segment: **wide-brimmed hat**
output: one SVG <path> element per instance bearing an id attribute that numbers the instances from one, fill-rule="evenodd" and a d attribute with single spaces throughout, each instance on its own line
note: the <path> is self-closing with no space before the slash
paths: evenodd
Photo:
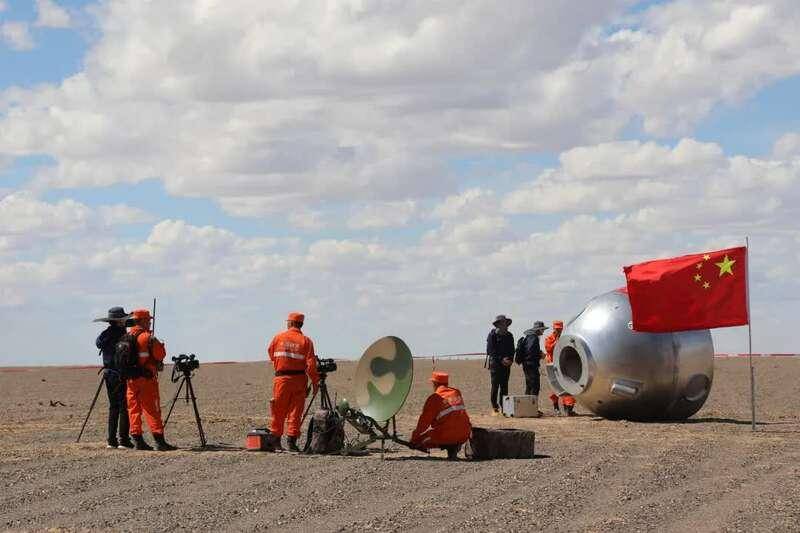
<path id="1" fill-rule="evenodd" d="M 122 307 L 113 307 L 108 310 L 108 313 L 106 317 L 101 317 L 93 320 L 93 322 L 108 322 L 124 320 L 130 318 L 130 314 L 125 312 Z"/>
<path id="2" fill-rule="evenodd" d="M 549 327 L 545 326 L 543 322 L 541 321 L 535 321 L 531 329 L 539 331 L 543 331 L 547 329 L 549 329 Z"/>
<path id="3" fill-rule="evenodd" d="M 497 327 L 501 322 L 506 324 L 505 325 L 507 326 L 511 324 L 512 320 L 504 315 L 502 314 L 496 317 L 492 324 Z"/>

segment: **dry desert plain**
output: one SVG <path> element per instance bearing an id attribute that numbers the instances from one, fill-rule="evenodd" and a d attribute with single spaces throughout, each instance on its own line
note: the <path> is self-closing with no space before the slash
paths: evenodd
<path id="1" fill-rule="evenodd" d="M 347 531 L 354 530 L 411 531 L 800 531 L 800 358 L 757 358 L 759 428 L 754 434 L 749 427 L 748 368 L 746 359 L 716 360 L 713 391 L 702 411 L 684 423 L 638 423 L 597 419 L 579 407 L 580 417 L 565 418 L 549 415 L 540 419 L 502 419 L 488 416 L 487 375 L 478 360 L 437 362 L 463 392 L 474 425 L 535 429 L 537 459 L 446 462 L 441 451 L 427 455 L 394 446 L 382 461 L 377 452 L 365 457 L 318 456 L 248 452 L 241 449 L 247 429 L 265 424 L 267 401 L 271 394 L 271 372 L 265 363 L 203 364 L 194 379 L 208 440 L 218 448 L 196 452 L 197 434 L 188 406 L 180 402 L 167 429 L 167 438 L 183 449 L 169 453 L 106 450 L 104 441 L 106 401 L 102 394 L 81 444 L 74 441 L 99 379 L 95 369 L 53 367 L 0 369 L 0 529 L 228 530 Z M 397 421 L 402 432 L 409 433 L 429 389 L 430 360 L 415 363 L 415 386 Z M 328 381 L 338 396 L 350 396 L 354 363 L 342 363 Z M 161 379 L 162 405 L 168 403 L 174 391 L 167 368 Z M 511 388 L 518 393 L 522 391 L 521 374 L 515 366 Z"/>

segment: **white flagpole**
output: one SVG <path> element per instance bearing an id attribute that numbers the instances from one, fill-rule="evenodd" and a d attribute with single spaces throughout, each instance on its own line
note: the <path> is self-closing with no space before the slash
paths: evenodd
<path id="1" fill-rule="evenodd" d="M 755 382 L 752 352 L 752 338 L 750 302 L 750 271 L 749 248 L 749 236 L 745 236 L 746 246 L 746 282 L 747 305 L 748 327 L 748 336 L 749 352 L 748 357 L 749 361 L 750 379 L 751 421 L 751 427 L 752 431 L 756 431 L 755 412 Z"/>

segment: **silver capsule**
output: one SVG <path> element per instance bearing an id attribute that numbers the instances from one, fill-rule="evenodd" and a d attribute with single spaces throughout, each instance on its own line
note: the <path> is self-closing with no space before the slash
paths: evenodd
<path id="1" fill-rule="evenodd" d="M 664 333 L 649 333 L 632 331 L 631 309 L 627 294 L 619 290 L 593 298 L 578 315 L 567 323 L 559 340 L 554 349 L 554 363 L 546 367 L 548 378 L 553 389 L 558 393 L 566 392 L 574 396 L 579 404 L 599 416 L 637 420 L 678 419 L 688 418 L 700 409 L 709 395 L 713 380 L 714 349 L 710 331 L 704 330 Z"/>

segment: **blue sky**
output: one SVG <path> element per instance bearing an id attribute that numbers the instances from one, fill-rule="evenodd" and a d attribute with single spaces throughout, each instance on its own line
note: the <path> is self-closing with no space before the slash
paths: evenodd
<path id="1" fill-rule="evenodd" d="M 93 333 L 89 321 L 69 331 L 68 355 L 52 355 L 52 339 L 29 340 L 39 314 L 78 308 L 87 318 L 126 298 L 145 304 L 154 292 L 163 294 L 165 310 L 192 309 L 187 317 L 164 320 L 164 335 L 188 345 L 198 324 L 211 329 L 214 320 L 196 308 L 201 302 L 234 302 L 247 317 L 228 342 L 202 337 L 214 359 L 252 359 L 286 310 L 303 309 L 319 323 L 316 333 L 328 353 L 355 354 L 375 336 L 398 330 L 416 338 L 419 352 L 480 351 L 488 316 L 506 311 L 524 321 L 558 319 L 577 311 L 588 297 L 621 284 L 620 266 L 635 261 L 727 245 L 749 232 L 761 249 L 756 256 L 754 311 L 765 331 L 787 325 L 789 316 L 770 317 L 769 298 L 782 294 L 789 310 L 799 286 L 791 274 L 799 242 L 791 200 L 797 196 L 800 67 L 793 66 L 792 3 L 779 0 L 758 7 L 748 2 L 598 2 L 578 18 L 565 5 L 513 2 L 507 7 L 532 29 L 509 43 L 515 20 L 488 22 L 479 5 L 468 2 L 441 12 L 402 5 L 397 13 L 355 17 L 337 5 L 325 27 L 310 3 L 303 18 L 280 2 L 267 6 L 230 2 L 204 12 L 193 3 L 6 1 L 0 17 L 0 172 L 0 207 L 7 229 L 0 236 L 0 294 L 20 336 L 0 358 L 1 364 L 20 364 L 23 349 L 38 363 L 88 362 L 82 343 Z M 789 335 L 756 335 L 760 351 L 798 351 Z M 742 328 L 715 333 L 718 351 L 742 351 Z M 130 269 L 108 263 L 112 254 L 125 254 L 148 281 L 131 285 Z M 421 316 L 448 321 L 446 336 L 430 331 Z M 476 77 L 479 53 L 488 56 L 493 75 Z M 421 20 L 439 17 L 441 35 L 426 34 Z M 303 171 L 284 166 L 300 154 L 310 162 Z M 510 88 L 516 107 L 495 107 Z M 18 40 L 20 26 L 30 34 L 28 45 Z M 455 41 L 467 52 L 448 56 Z M 454 24 L 453 9 L 459 9 L 463 25 Z M 695 20 L 680 6 L 694 5 Z M 162 134 L 175 126 L 181 138 Z"/>

